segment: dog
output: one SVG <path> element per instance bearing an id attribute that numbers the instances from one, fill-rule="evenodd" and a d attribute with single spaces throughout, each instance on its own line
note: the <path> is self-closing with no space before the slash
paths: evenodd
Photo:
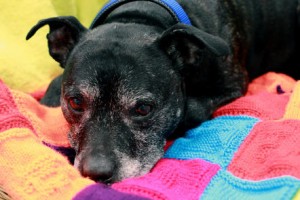
<path id="1" fill-rule="evenodd" d="M 28 32 L 27 39 L 31 38 L 42 26 L 49 25 L 50 29 L 47 36 L 50 55 L 64 68 L 64 72 L 51 83 L 41 103 L 50 106 L 61 106 L 64 116 L 71 126 L 69 134 L 70 145 L 76 150 L 75 165 L 83 176 L 108 184 L 147 173 L 164 154 L 163 148 L 168 138 L 177 136 L 209 119 L 214 111 L 221 106 L 245 94 L 248 81 L 268 71 L 284 72 L 297 78 L 297 56 L 299 56 L 299 0 L 270 0 L 266 1 L 256 0 L 177 0 L 113 0 L 99 13 L 89 29 L 85 28 L 77 19 L 71 16 L 63 16 L 41 20 Z"/>

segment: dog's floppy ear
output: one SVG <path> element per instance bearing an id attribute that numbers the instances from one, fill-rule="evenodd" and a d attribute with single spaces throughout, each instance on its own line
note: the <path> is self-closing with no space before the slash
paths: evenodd
<path id="1" fill-rule="evenodd" d="M 181 24 L 177 24 L 164 32 L 158 40 L 158 44 L 162 49 L 170 58 L 173 62 L 173 67 L 180 72 L 183 78 L 186 97 L 186 106 L 185 115 L 181 125 L 182 125 L 183 129 L 188 129 L 194 127 L 210 117 L 213 112 L 220 106 L 240 96 L 245 92 L 247 80 L 244 68 L 240 65 L 232 62 L 232 56 L 228 44 L 222 39 L 212 35 L 192 26 Z"/>
<path id="2" fill-rule="evenodd" d="M 195 64 L 201 62 L 203 54 L 202 54 L 205 49 L 212 53 L 216 56 L 227 56 L 230 52 L 229 46 L 224 40 L 220 38 L 207 33 L 197 28 L 192 26 L 179 23 L 170 28 L 163 33 L 159 40 L 161 46 L 171 57 L 175 56 L 181 64 Z"/>
<path id="3" fill-rule="evenodd" d="M 60 63 L 61 67 L 65 68 L 65 63 L 69 54 L 75 45 L 79 40 L 82 34 L 87 30 L 75 17 L 69 16 L 63 17 L 57 17 L 45 19 L 40 21 L 31 29 L 27 35 L 26 40 L 30 39 L 40 28 L 46 25 L 49 25 L 50 29 L 49 33 L 47 34 L 49 53 L 56 61 Z"/>

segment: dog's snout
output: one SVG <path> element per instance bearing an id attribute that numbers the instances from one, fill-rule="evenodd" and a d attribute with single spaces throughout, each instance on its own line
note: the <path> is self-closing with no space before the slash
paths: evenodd
<path id="1" fill-rule="evenodd" d="M 112 178 L 114 174 L 115 168 L 116 166 L 112 159 L 107 157 L 97 157 L 91 156 L 93 157 L 89 157 L 85 158 L 82 164 L 81 172 L 83 176 L 88 177 L 93 180 L 99 182 L 107 183 L 111 183 L 112 182 Z"/>

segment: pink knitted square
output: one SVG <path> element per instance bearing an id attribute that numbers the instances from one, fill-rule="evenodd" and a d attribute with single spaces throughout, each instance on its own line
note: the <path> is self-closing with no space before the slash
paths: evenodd
<path id="1" fill-rule="evenodd" d="M 217 165 L 199 159 L 193 160 L 185 160 L 165 159 L 161 159 L 156 165 L 152 171 L 144 176 L 136 178 L 128 179 L 120 183 L 117 183 L 112 186 L 115 189 L 124 192 L 138 195 L 150 198 L 151 199 L 170 199 L 174 200 L 193 199 L 198 199 L 212 178 L 218 171 L 221 168 Z"/>
<path id="2" fill-rule="evenodd" d="M 285 112 L 286 106 L 289 100 L 290 95 L 286 94 L 281 95 L 269 93 L 261 93 L 256 95 L 243 97 L 236 100 L 231 103 L 224 106 L 219 109 L 214 113 L 214 117 L 222 116 L 227 115 L 246 115 L 258 118 L 262 120 L 271 119 L 278 119 L 282 118 Z"/>
<path id="3" fill-rule="evenodd" d="M 298 148 L 300 139 L 300 124 L 298 120 L 272 120 L 258 123 L 236 153 L 231 163 L 228 168 L 228 170 L 238 177 L 253 180 L 260 180 L 268 178 L 286 175 L 291 175 L 300 178 L 300 148 Z"/>
<path id="4" fill-rule="evenodd" d="M 25 118 L 19 111 L 9 90 L 1 80 L 0 82 L 0 92 L 1 96 L 0 101 L 0 132 L 13 128 L 28 128 L 32 130 L 34 129 L 28 119 Z"/>

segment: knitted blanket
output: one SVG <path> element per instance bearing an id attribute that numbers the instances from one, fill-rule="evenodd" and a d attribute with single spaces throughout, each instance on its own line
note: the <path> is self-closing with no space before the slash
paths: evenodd
<path id="1" fill-rule="evenodd" d="M 0 29 L 0 117 L 0 190 L 5 190 L 12 199 L 20 200 L 35 199 L 69 199 L 82 200 L 105 199 L 168 199 L 172 200 L 197 199 L 300 199 L 300 150 L 297 145 L 300 140 L 300 96 L 300 84 L 289 77 L 279 74 L 269 73 L 253 81 L 250 85 L 247 95 L 217 110 L 212 119 L 187 132 L 184 137 L 169 142 L 165 155 L 148 174 L 108 186 L 94 182 L 81 176 L 77 170 L 70 164 L 74 154 L 67 139 L 68 126 L 59 108 L 50 108 L 40 105 L 37 100 L 44 94 L 45 88 L 51 79 L 62 71 L 48 54 L 45 37 L 47 30 L 42 30 L 29 42 L 24 41 L 27 32 L 39 19 L 62 15 L 75 15 L 85 26 L 89 25 L 103 3 L 103 0 L 21 0 L 19 1 L 0 1 Z M 0 192 L 0 199 L 8 196 Z"/>
<path id="2" fill-rule="evenodd" d="M 0 186 L 14 199 L 71 199 L 82 200 L 105 199 L 168 199 L 172 200 L 215 199 L 300 199 L 300 149 L 298 145 L 300 140 L 300 83 L 282 74 L 269 73 L 251 82 L 248 94 L 217 110 L 212 119 L 187 132 L 183 137 L 170 142 L 164 156 L 149 173 L 141 177 L 132 178 L 109 186 L 94 182 L 81 176 L 78 172 L 69 162 L 73 153 L 67 139 L 68 125 L 62 115 L 60 108 L 50 108 L 40 105 L 34 96 L 17 90 L 12 90 L 0 81 Z"/>

